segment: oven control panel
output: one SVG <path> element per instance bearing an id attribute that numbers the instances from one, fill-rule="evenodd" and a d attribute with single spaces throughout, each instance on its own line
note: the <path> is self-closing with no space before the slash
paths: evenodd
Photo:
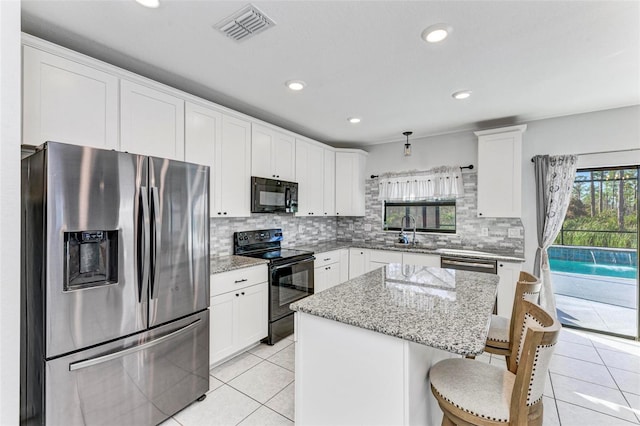
<path id="1" fill-rule="evenodd" d="M 279 242 L 283 240 L 283 236 L 282 229 L 270 229 L 266 230 L 259 230 L 236 232 L 234 234 L 234 246 L 246 246 L 255 244 L 259 244 L 275 242 Z"/>

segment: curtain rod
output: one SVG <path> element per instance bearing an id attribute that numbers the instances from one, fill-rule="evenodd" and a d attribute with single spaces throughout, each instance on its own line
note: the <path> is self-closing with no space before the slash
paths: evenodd
<path id="1" fill-rule="evenodd" d="M 461 166 L 460 169 L 467 169 L 471 170 L 474 169 L 474 165 L 472 164 L 468 165 L 470 166 Z M 369 177 L 372 179 L 377 178 L 380 176 L 378 175 L 373 175 L 373 174 Z"/>
<path id="2" fill-rule="evenodd" d="M 625 149 L 621 150 L 615 150 L 605 151 L 591 152 L 576 154 L 575 155 L 581 156 L 590 155 L 607 154 L 612 153 L 629 152 L 634 151 L 638 151 L 638 149 Z M 531 162 L 535 162 L 534 161 L 535 156 L 531 158 Z"/>

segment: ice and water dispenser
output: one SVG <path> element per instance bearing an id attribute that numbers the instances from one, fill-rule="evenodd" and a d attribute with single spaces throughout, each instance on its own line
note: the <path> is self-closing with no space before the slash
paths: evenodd
<path id="1" fill-rule="evenodd" d="M 65 270 L 64 291 L 69 291 L 117 283 L 118 279 L 118 230 L 102 230 L 94 231 L 77 231 L 64 233 L 65 253 Z"/>

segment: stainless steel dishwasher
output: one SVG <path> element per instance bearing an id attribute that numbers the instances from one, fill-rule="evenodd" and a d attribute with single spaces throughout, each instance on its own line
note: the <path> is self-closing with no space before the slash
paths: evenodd
<path id="1" fill-rule="evenodd" d="M 441 267 L 444 268 L 461 270 L 494 274 L 497 274 L 497 261 L 495 260 L 473 258 L 469 257 L 447 256 L 441 256 Z M 494 306 L 493 314 L 497 314 L 497 294 Z"/>

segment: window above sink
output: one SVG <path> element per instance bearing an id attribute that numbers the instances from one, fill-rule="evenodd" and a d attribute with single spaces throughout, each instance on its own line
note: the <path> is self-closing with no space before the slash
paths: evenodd
<path id="1" fill-rule="evenodd" d="M 391 231 L 401 231 L 403 224 L 403 219 L 407 216 L 412 216 L 416 221 L 416 231 L 428 233 L 456 233 L 456 201 L 452 199 L 448 200 L 421 201 L 409 202 L 399 202 L 385 201 L 384 208 L 383 229 Z M 405 230 L 412 231 L 412 226 L 410 230 L 405 222 Z"/>

